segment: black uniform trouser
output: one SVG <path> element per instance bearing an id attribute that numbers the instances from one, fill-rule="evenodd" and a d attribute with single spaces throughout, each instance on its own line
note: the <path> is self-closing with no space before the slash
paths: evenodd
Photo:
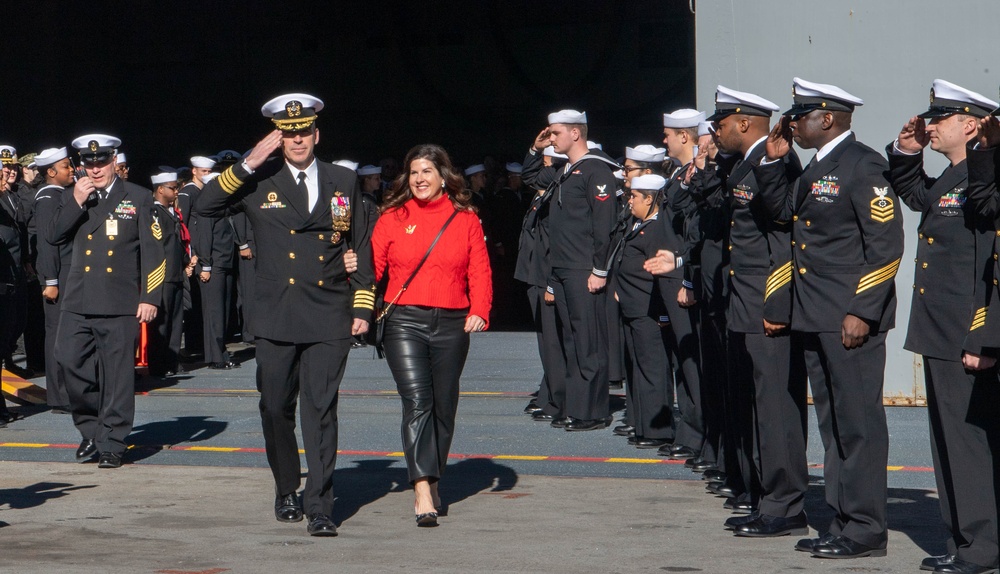
<path id="1" fill-rule="evenodd" d="M 528 302 L 536 334 L 539 356 L 543 371 L 535 403 L 541 407 L 544 411 L 548 408 L 558 415 L 565 398 L 564 376 L 565 364 L 558 345 L 558 338 L 556 334 L 555 313 L 555 305 L 547 305 L 544 301 L 545 287 L 529 286 L 527 290 Z M 555 388 L 552 384 L 553 379 L 559 382 Z M 556 395 L 557 390 L 561 391 Z"/>
<path id="2" fill-rule="evenodd" d="M 133 426 L 135 409 L 134 390 L 135 345 L 139 324 L 135 316 L 96 316 L 82 315 L 64 310 L 60 315 L 55 355 L 57 361 L 64 371 L 73 421 L 83 438 L 95 440 L 98 452 L 122 455 L 127 448 L 125 441 Z"/>
<path id="3" fill-rule="evenodd" d="M 240 310 L 242 321 L 241 326 L 242 342 L 249 343 L 254 341 L 251 328 L 252 324 L 252 319 L 250 309 L 255 296 L 256 272 L 256 260 L 239 258 L 238 269 L 238 279 L 237 284 L 238 294 L 237 298 Z"/>
<path id="4" fill-rule="evenodd" d="M 226 349 L 226 330 L 228 323 L 233 283 L 233 276 L 230 269 L 213 268 L 209 280 L 200 284 L 203 326 L 204 357 L 205 363 L 224 363 L 229 361 L 229 355 Z"/>
<path id="5" fill-rule="evenodd" d="M 469 334 L 464 331 L 468 309 L 447 309 L 413 306 L 400 306 L 386 319 L 385 334 L 385 355 L 402 401 L 401 437 L 410 483 L 425 477 L 434 482 L 444 474 L 453 437 L 459 396 L 459 383 L 469 349 Z"/>
<path id="6" fill-rule="evenodd" d="M 179 354 L 181 341 L 183 312 L 183 300 L 184 288 L 182 283 L 164 282 L 162 290 L 162 303 L 150 330 L 148 347 L 148 356 L 149 372 L 156 374 L 160 374 L 177 369 L 179 362 Z"/>
<path id="7" fill-rule="evenodd" d="M 185 289 L 184 312 L 184 349 L 188 355 L 203 353 L 203 324 L 200 281 L 197 272 L 191 277 L 187 279 L 187 289 Z"/>
<path id="8" fill-rule="evenodd" d="M 624 332 L 619 304 L 615 301 L 613 296 L 605 296 L 608 343 L 607 349 L 608 357 L 608 375 L 609 381 L 624 381 L 626 377 L 626 357 Z M 607 292 L 612 293 L 610 287 Z"/>
<path id="9" fill-rule="evenodd" d="M 34 369 L 44 365 L 47 357 L 45 350 L 45 322 L 44 305 L 39 282 L 37 278 L 26 282 L 25 296 L 25 314 L 24 345 L 27 367 Z"/>
<path id="10" fill-rule="evenodd" d="M 558 286 L 555 293 L 560 336 L 560 346 L 566 358 L 566 401 L 563 415 L 581 420 L 592 420 L 605 419 L 609 414 L 608 370 L 607 363 L 607 326 L 604 293 L 590 294 L 587 285 L 591 270 L 555 268 L 551 271 Z"/>
<path id="11" fill-rule="evenodd" d="M 45 301 L 43 309 L 45 317 L 45 363 L 46 385 L 46 401 L 49 407 L 60 407 L 69 409 L 70 401 L 66 386 L 65 374 L 55 358 L 55 350 L 58 337 L 57 333 L 59 322 L 61 303 L 61 297 L 54 302 Z"/>
<path id="12" fill-rule="evenodd" d="M 721 471 L 727 472 L 729 467 L 735 464 L 734 458 L 725 453 L 725 440 L 726 410 L 730 407 L 724 402 L 727 391 L 727 369 L 720 358 L 727 356 L 727 344 L 725 339 L 727 334 L 726 311 L 728 304 L 728 252 L 723 239 L 705 239 L 700 254 L 701 264 L 699 271 L 701 292 L 699 321 L 698 325 L 701 348 L 702 375 L 700 393 L 705 438 L 700 458 L 710 461 L 716 461 Z"/>
<path id="13" fill-rule="evenodd" d="M 626 366 L 629 383 L 631 390 L 629 408 L 629 416 L 635 429 L 636 438 L 666 439 L 674 440 L 673 415 L 674 398 L 669 379 L 669 364 L 664 339 L 664 334 L 656 320 L 649 317 L 624 319 L 625 343 L 629 356 Z"/>
<path id="14" fill-rule="evenodd" d="M 661 288 L 667 294 L 664 298 L 670 326 L 666 336 L 668 346 L 678 361 L 677 372 L 680 376 L 675 378 L 676 398 L 680 416 L 677 424 L 675 444 L 689 447 L 698 453 L 702 450 L 704 439 L 704 424 L 701 400 L 701 387 L 702 371 L 699 363 L 701 356 L 697 324 L 698 311 L 693 308 L 683 308 L 677 301 L 677 295 L 682 287 L 682 280 L 678 278 L 661 279 Z"/>
<path id="15" fill-rule="evenodd" d="M 0 361 L 10 356 L 16 348 L 17 342 L 24 330 L 26 317 L 25 306 L 25 283 L 19 279 L 14 282 L 6 285 L 0 297 Z"/>
<path id="16" fill-rule="evenodd" d="M 338 435 L 337 409 L 339 388 L 345 370 L 351 339 L 335 340 L 300 344 L 258 338 L 256 352 L 257 367 L 256 378 L 257 388 L 261 395 L 259 406 L 267 458 L 276 484 L 276 493 L 281 496 L 296 492 L 300 485 L 300 462 L 295 431 L 295 412 L 297 404 L 301 398 L 300 412 L 303 442 L 308 470 L 303 496 L 305 513 L 331 515 L 333 506 L 333 474 L 336 462 Z"/>
<path id="17" fill-rule="evenodd" d="M 732 436 L 737 449 L 738 473 L 735 469 L 728 474 L 737 480 L 736 489 L 749 494 L 749 499 L 767 516 L 790 517 L 798 515 L 802 510 L 809 479 L 806 455 L 807 419 L 806 403 L 807 381 L 800 337 L 798 333 L 769 337 L 763 334 L 749 334 L 730 331 L 728 338 L 730 354 L 730 388 L 733 392 L 729 403 L 734 405 Z"/>
<path id="18" fill-rule="evenodd" d="M 997 463 L 995 454 L 1000 447 L 1000 422 L 995 409 L 1000 402 L 1000 385 L 996 368 L 979 372 L 967 372 L 960 361 L 950 361 L 924 356 L 924 368 L 927 391 L 932 453 L 942 518 L 951 536 L 947 542 L 948 553 L 968 562 L 990 568 L 998 565 Z"/>
<path id="19" fill-rule="evenodd" d="M 886 543 L 888 432 L 883 400 L 883 389 L 885 362 L 885 333 L 873 334 L 861 347 L 850 350 L 844 349 L 841 333 L 803 333 L 804 354 L 820 431 L 825 451 L 824 470 L 826 502 L 836 512 L 828 531 L 835 536 L 843 536 L 870 547 L 884 548 Z"/>

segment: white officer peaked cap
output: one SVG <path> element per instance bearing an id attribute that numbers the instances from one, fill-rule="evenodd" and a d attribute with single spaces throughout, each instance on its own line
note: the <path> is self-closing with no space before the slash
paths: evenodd
<path id="1" fill-rule="evenodd" d="M 654 191 L 662 189 L 666 183 L 666 179 L 660 175 L 652 174 L 646 174 L 632 178 L 630 184 L 630 188 L 634 190 L 641 190 Z"/>
<path id="2" fill-rule="evenodd" d="M 751 93 L 734 90 L 718 85 L 716 92 L 716 109 L 714 114 L 707 119 L 711 121 L 715 121 L 732 114 L 742 114 L 766 117 L 770 117 L 772 113 L 780 110 L 778 105 L 766 99 Z"/>
<path id="3" fill-rule="evenodd" d="M 666 154 L 666 149 L 662 148 L 658 148 L 652 145 L 645 144 L 634 147 L 626 147 L 625 159 L 630 159 L 635 161 L 648 162 L 663 162 Z"/>
<path id="4" fill-rule="evenodd" d="M 346 159 L 340 159 L 342 160 L 333 161 L 334 165 L 338 165 L 354 171 L 358 169 L 359 164 L 350 160 Z"/>
<path id="5" fill-rule="evenodd" d="M 710 135 L 714 132 L 714 128 L 711 121 L 704 121 L 698 123 L 698 137 L 703 136 Z"/>
<path id="6" fill-rule="evenodd" d="M 165 183 L 176 182 L 178 178 L 177 172 L 173 171 L 164 171 L 151 176 L 151 183 L 154 185 L 160 185 Z"/>
<path id="7" fill-rule="evenodd" d="M 74 139 L 70 145 L 76 149 L 83 155 L 87 154 L 110 153 L 117 149 L 122 143 L 120 139 L 109 135 L 101 134 L 87 134 Z"/>
<path id="8" fill-rule="evenodd" d="M 663 114 L 663 127 L 668 128 L 680 129 L 687 128 L 693 128 L 697 127 L 699 123 L 706 120 L 706 116 L 705 112 L 700 112 L 694 109 L 680 109 L 673 112 Z"/>
<path id="9" fill-rule="evenodd" d="M 548 121 L 550 125 L 559 123 L 564 124 L 587 124 L 587 120 L 586 113 L 570 109 L 567 109 L 548 114 Z"/>
<path id="10" fill-rule="evenodd" d="M 968 114 L 980 118 L 985 117 L 1000 106 L 998 103 L 978 93 L 941 79 L 934 79 L 930 94 L 930 105 L 928 111 L 918 115 L 923 118 L 943 117 L 958 113 Z"/>
<path id="11" fill-rule="evenodd" d="M 216 165 L 216 161 L 204 156 L 194 156 L 190 158 L 191 166 L 197 168 L 211 169 Z"/>
<path id="12" fill-rule="evenodd" d="M 603 151 L 603 147 L 600 143 L 588 140 L 587 143 L 588 150 L 596 149 L 601 150 Z"/>
<path id="13" fill-rule="evenodd" d="M 273 98 L 262 106 L 261 113 L 266 117 L 271 118 L 275 125 L 282 131 L 296 131 L 311 126 L 316 119 L 316 114 L 323 109 L 324 105 L 323 101 L 312 95 L 301 93 L 290 93 Z"/>
<path id="14" fill-rule="evenodd" d="M 811 82 L 795 77 L 793 81 L 793 107 L 782 115 L 801 115 L 817 109 L 832 111 L 840 111 L 853 112 L 856 106 L 863 105 L 863 100 L 836 86 Z"/>
<path id="15" fill-rule="evenodd" d="M 522 164 L 515 162 L 508 162 L 505 166 L 506 170 L 511 173 L 521 174 L 523 168 Z"/>
<path id="16" fill-rule="evenodd" d="M 564 159 L 568 159 L 568 155 L 555 152 L 554 146 L 548 146 L 543 149 L 543 155 L 554 158 Z"/>
<path id="17" fill-rule="evenodd" d="M 372 175 L 381 174 L 382 170 L 381 166 L 376 166 L 368 164 L 357 169 L 357 174 L 360 176 L 367 176 Z"/>
<path id="18" fill-rule="evenodd" d="M 48 148 L 38 153 L 35 157 L 34 161 L 37 166 L 41 168 L 47 167 L 52 165 L 59 161 L 68 157 L 68 151 L 66 147 L 62 147 L 60 148 Z"/>
<path id="19" fill-rule="evenodd" d="M 470 166 L 464 170 L 465 176 L 470 176 L 485 171 L 485 167 L 484 164 L 475 164 Z"/>

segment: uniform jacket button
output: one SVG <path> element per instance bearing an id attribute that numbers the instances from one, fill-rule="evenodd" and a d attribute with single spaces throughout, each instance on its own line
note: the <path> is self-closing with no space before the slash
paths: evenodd
<path id="1" fill-rule="evenodd" d="M 297 232 L 293 229 L 291 229 L 290 232 L 290 234 L 294 235 Z"/>
<path id="2" fill-rule="evenodd" d="M 326 258 L 322 255 L 321 255 L 318 257 L 319 261 L 324 261 L 325 259 Z"/>
<path id="3" fill-rule="evenodd" d="M 89 234 L 88 234 L 87 238 L 88 240 L 92 240 L 93 236 Z M 1000 233 L 997 234 L 1000 235 Z"/>
<path id="4" fill-rule="evenodd" d="M 799 268 L 799 273 L 804 275 L 806 272 L 806 268 L 802 267 L 803 268 Z"/>
<path id="5" fill-rule="evenodd" d="M 319 280 L 318 283 L 319 286 L 323 286 L 324 282 L 321 280 Z"/>
<path id="6" fill-rule="evenodd" d="M 295 259 L 295 253 L 289 253 L 289 258 L 291 259 Z"/>
<path id="7" fill-rule="evenodd" d="M 90 267 L 89 266 L 85 266 L 84 270 L 86 271 L 84 272 L 88 272 L 90 271 Z"/>
<path id="8" fill-rule="evenodd" d="M 110 267 L 108 267 L 107 270 L 108 273 L 112 273 L 112 268 Z"/>
<path id="9" fill-rule="evenodd" d="M 112 256 L 113 254 L 113 250 L 109 250 L 108 252 L 108 256 Z"/>
<path id="10" fill-rule="evenodd" d="M 289 280 L 289 284 L 293 284 L 294 286 L 295 282 L 294 278 L 290 278 Z"/>
<path id="11" fill-rule="evenodd" d="M 92 251 L 90 250 L 86 250 L 85 253 L 87 255 L 91 255 Z"/>

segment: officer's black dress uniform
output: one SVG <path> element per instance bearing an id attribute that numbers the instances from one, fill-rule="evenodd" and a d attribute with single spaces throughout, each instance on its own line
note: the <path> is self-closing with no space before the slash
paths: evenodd
<path id="1" fill-rule="evenodd" d="M 186 278 L 184 271 L 188 258 L 180 234 L 180 222 L 173 210 L 169 207 L 154 201 L 154 220 L 159 226 L 166 262 L 166 266 L 162 297 L 162 305 L 151 327 L 148 356 L 149 372 L 155 376 L 178 371 L 182 329 L 184 282 Z"/>
<path id="2" fill-rule="evenodd" d="M 188 227 L 191 231 L 192 250 L 198 258 L 198 265 L 194 271 L 210 269 L 210 278 L 206 283 L 199 280 L 201 297 L 203 331 L 204 360 L 211 365 L 230 365 L 229 354 L 226 348 L 226 331 L 229 321 L 231 300 L 234 284 L 235 253 L 236 249 L 233 230 L 228 217 L 211 218 L 201 215 L 195 219 L 193 227 Z"/>
<path id="3" fill-rule="evenodd" d="M 230 212 L 246 212 L 258 245 L 255 298 L 249 305 L 256 344 L 257 388 L 261 392 L 260 409 L 267 456 L 279 498 L 296 492 L 300 484 L 300 465 L 295 430 L 295 404 L 299 401 L 308 472 L 303 498 L 306 514 L 331 516 L 333 504 L 333 473 L 336 461 L 338 392 L 351 344 L 351 328 L 354 317 L 371 322 L 374 305 L 374 275 L 368 223 L 356 185 L 356 174 L 347 168 L 318 161 L 319 197 L 311 213 L 306 191 L 296 183 L 284 161 L 270 160 L 251 175 L 239 162 L 206 185 L 195 204 L 197 217 L 219 218 Z M 336 197 L 346 199 L 351 207 L 351 231 L 335 232 L 332 227 L 331 202 Z M 358 254 L 358 270 L 348 278 L 342 257 L 349 247 Z"/>
<path id="4" fill-rule="evenodd" d="M 253 343 L 251 324 L 253 319 L 249 309 L 254 297 L 255 274 L 257 249 L 252 227 L 245 213 L 236 213 L 230 217 L 234 235 L 234 240 L 238 250 L 250 249 L 251 259 L 246 259 L 238 254 L 237 267 L 237 305 L 241 315 L 241 338 L 243 343 Z"/>
<path id="5" fill-rule="evenodd" d="M 850 132 L 820 160 L 811 162 L 797 180 L 789 181 L 783 163 L 777 162 L 754 167 L 767 210 L 779 221 L 793 220 L 793 293 L 792 330 L 802 332 L 806 365 L 825 450 L 824 469 L 826 500 L 835 513 L 828 532 L 875 549 L 886 548 L 886 495 L 888 436 L 885 413 L 882 403 L 885 360 L 885 338 L 895 319 L 894 277 L 903 251 L 902 215 L 897 208 L 895 194 L 884 175 L 888 166 L 882 155 L 857 141 Z M 845 350 L 842 340 L 842 323 L 847 313 L 865 320 L 870 328 L 869 339 L 859 348 Z"/>
<path id="6" fill-rule="evenodd" d="M 81 207 L 70 190 L 62 194 L 63 200 L 47 231 L 48 242 L 58 245 L 72 242 L 72 263 L 65 283 L 60 290 L 62 301 L 55 355 L 65 374 L 74 423 L 85 441 L 94 439 L 98 452 L 121 456 L 126 450 L 125 440 L 131 430 L 134 418 L 135 345 L 139 326 L 136 316 L 139 303 L 160 306 L 166 265 L 162 244 L 157 236 L 150 190 L 115 178 L 107 189 Z"/>

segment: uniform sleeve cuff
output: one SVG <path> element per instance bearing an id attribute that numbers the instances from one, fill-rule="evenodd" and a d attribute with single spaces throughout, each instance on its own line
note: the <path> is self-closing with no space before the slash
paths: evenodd
<path id="1" fill-rule="evenodd" d="M 603 277 L 601 278 L 607 277 L 608 273 L 608 271 L 606 270 L 602 270 L 595 268 L 592 269 L 592 274 L 598 277 Z"/>
<path id="2" fill-rule="evenodd" d="M 48 286 L 58 286 L 58 280 L 56 279 L 50 279 L 45 281 L 45 285 Z"/>
<path id="3" fill-rule="evenodd" d="M 247 244 L 243 244 L 239 246 L 239 249 L 242 250 L 249 249 L 249 245 Z"/>
<path id="4" fill-rule="evenodd" d="M 202 271 L 205 272 L 210 272 L 212 271 L 212 267 L 210 266 L 204 266 L 203 264 L 202 269 Z"/>
<path id="5" fill-rule="evenodd" d="M 687 280 L 682 280 L 682 286 L 687 289 L 693 289 L 693 287 L 694 287 L 692 282 Z"/>
<path id="6" fill-rule="evenodd" d="M 374 286 L 369 289 L 359 289 L 354 292 L 353 307 L 355 311 L 362 310 L 366 313 L 370 314 L 374 312 L 375 304 L 375 291 Z"/>

